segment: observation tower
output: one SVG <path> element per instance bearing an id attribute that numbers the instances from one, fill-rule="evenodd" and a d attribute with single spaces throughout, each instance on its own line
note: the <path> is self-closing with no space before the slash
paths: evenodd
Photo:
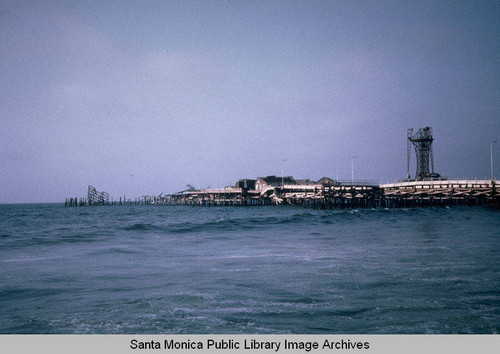
<path id="1" fill-rule="evenodd" d="M 407 134 L 407 180 L 411 177 L 409 172 L 411 152 L 411 146 L 413 145 L 416 157 L 416 169 L 415 180 L 422 180 L 441 179 L 440 175 L 434 172 L 434 167 L 432 143 L 434 139 L 432 133 L 432 127 L 424 127 L 426 128 L 421 128 L 413 135 L 413 128 L 408 129 Z"/>

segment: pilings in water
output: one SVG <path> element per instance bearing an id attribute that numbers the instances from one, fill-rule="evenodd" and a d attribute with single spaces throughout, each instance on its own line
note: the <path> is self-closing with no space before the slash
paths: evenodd
<path id="1" fill-rule="evenodd" d="M 66 198 L 64 206 L 107 205 L 150 205 L 154 204 L 169 205 L 214 206 L 254 206 L 277 205 L 295 205 L 317 209 L 370 208 L 403 208 L 453 206 L 465 205 L 470 206 L 483 205 L 500 207 L 500 192 L 497 188 L 498 181 L 483 180 L 479 181 L 461 180 L 441 180 L 437 181 L 412 181 L 381 185 L 337 185 L 333 186 L 315 185 L 290 185 L 270 187 L 260 191 L 237 188 L 212 189 L 204 190 L 192 190 L 175 194 L 155 196 L 145 196 L 133 199 L 128 199 L 124 196 L 116 200 L 109 200 L 109 195 L 104 192 L 98 193 L 93 187 L 89 186 L 89 193 L 87 198 Z"/>
<path id="2" fill-rule="evenodd" d="M 95 187 L 89 185 L 88 190 L 87 197 L 77 198 L 79 197 L 70 197 L 65 199 L 65 207 L 85 206 L 108 205 L 143 205 L 154 204 L 158 197 L 154 196 L 143 196 L 139 198 L 129 199 L 124 195 L 123 198 L 120 196 L 118 200 L 110 199 L 108 192 L 98 192 Z"/>
<path id="3" fill-rule="evenodd" d="M 140 198 L 129 199 L 120 197 L 117 201 L 112 199 L 105 203 L 89 203 L 88 199 L 84 197 L 80 198 L 70 198 L 65 199 L 64 207 L 89 206 L 103 205 L 108 206 L 115 206 L 138 205 L 145 205 L 154 204 L 147 198 L 142 197 Z"/>
<path id="4" fill-rule="evenodd" d="M 82 198 L 74 197 L 75 198 L 70 197 L 65 199 L 65 206 L 67 207 L 80 206 L 87 205 L 87 200 L 86 198 Z"/>

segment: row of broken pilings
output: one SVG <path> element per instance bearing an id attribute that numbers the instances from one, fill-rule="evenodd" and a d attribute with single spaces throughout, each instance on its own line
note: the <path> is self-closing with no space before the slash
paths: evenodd
<path id="1" fill-rule="evenodd" d="M 481 198 L 327 198 L 287 199 L 280 203 L 276 203 L 271 198 L 251 199 L 202 200 L 180 200 L 157 204 L 161 205 L 210 206 L 258 206 L 291 205 L 300 206 L 316 210 L 337 209 L 378 208 L 410 208 L 433 207 L 460 206 L 486 206 L 500 208 L 500 204 L 499 200 L 483 197 Z M 133 200 L 128 199 L 97 203 L 89 203 L 87 198 L 81 198 L 74 197 L 65 199 L 64 207 L 71 207 L 99 205 L 107 205 L 111 206 L 124 205 L 153 205 L 150 201 L 138 198 Z"/>
<path id="2" fill-rule="evenodd" d="M 74 198 L 70 197 L 65 199 L 64 207 L 69 207 L 93 206 L 102 205 L 108 206 L 127 205 L 147 205 L 151 203 L 141 198 L 130 199 L 122 198 L 120 196 L 119 200 L 103 201 L 92 201 L 87 198 L 83 197 L 79 198 L 75 197 Z"/>
<path id="3" fill-rule="evenodd" d="M 87 198 L 83 197 L 79 198 L 75 197 L 76 198 L 66 198 L 65 201 L 65 207 L 72 207 L 98 205 L 111 205 L 111 203 L 110 202 L 102 201 L 97 201 L 92 202 Z"/>
<path id="4" fill-rule="evenodd" d="M 87 205 L 87 198 L 77 198 L 79 197 L 71 198 L 71 197 L 65 199 L 65 203 L 64 206 L 67 207 L 83 206 Z"/>

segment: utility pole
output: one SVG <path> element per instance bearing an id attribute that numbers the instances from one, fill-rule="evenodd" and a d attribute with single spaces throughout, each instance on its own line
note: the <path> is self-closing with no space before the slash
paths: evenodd
<path id="1" fill-rule="evenodd" d="M 355 159 L 359 158 L 355 156 L 352 156 L 352 168 L 351 173 L 352 171 L 351 178 L 352 176 L 351 181 L 353 185 L 354 183 L 354 159 Z"/>
<path id="2" fill-rule="evenodd" d="M 491 179 L 493 182 L 494 178 L 493 159 L 493 143 L 497 143 L 497 140 L 492 140 L 494 141 L 490 141 L 490 159 L 491 175 Z"/>

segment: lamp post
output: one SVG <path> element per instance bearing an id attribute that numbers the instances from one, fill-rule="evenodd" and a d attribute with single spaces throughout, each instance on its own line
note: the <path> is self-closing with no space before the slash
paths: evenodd
<path id="1" fill-rule="evenodd" d="M 283 163 L 288 160 L 286 159 L 282 159 L 281 161 L 282 177 L 282 187 L 284 187 L 284 169 L 283 165 L 284 165 Z"/>
<path id="2" fill-rule="evenodd" d="M 352 164 L 351 175 L 351 183 L 354 184 L 354 159 L 355 159 L 359 158 L 355 156 L 352 156 L 352 161 L 351 159 Z"/>
<path id="3" fill-rule="evenodd" d="M 497 140 L 493 140 L 491 141 L 490 142 L 490 159 L 491 175 L 491 179 L 493 182 L 494 178 L 493 159 L 493 143 L 497 143 Z"/>

